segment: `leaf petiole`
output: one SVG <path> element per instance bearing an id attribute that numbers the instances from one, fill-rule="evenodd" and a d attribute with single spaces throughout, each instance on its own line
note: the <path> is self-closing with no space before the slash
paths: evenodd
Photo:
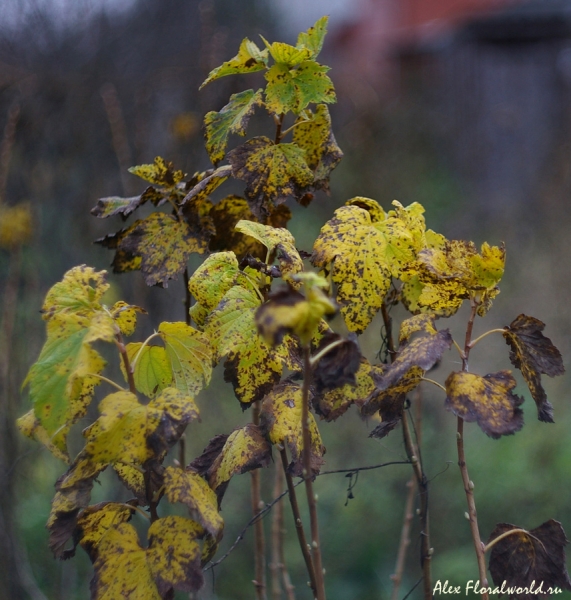
<path id="1" fill-rule="evenodd" d="M 115 382 L 102 375 L 94 373 L 87 373 L 86 376 L 89 377 L 95 377 L 111 385 L 120 391 L 126 391 L 126 389 L 120 386 Z"/>
<path id="2" fill-rule="evenodd" d="M 429 378 L 422 377 L 421 380 L 421 381 L 425 381 L 431 383 L 439 388 L 446 393 L 446 388 L 442 385 L 434 380 L 433 380 Z"/>
<path id="3" fill-rule="evenodd" d="M 134 358 L 131 362 L 131 372 L 134 373 L 137 362 L 143 350 L 149 343 L 152 339 L 156 337 L 160 337 L 160 333 L 155 331 L 155 332 L 148 337 L 142 344 Z"/>
<path id="4" fill-rule="evenodd" d="M 474 340 L 470 342 L 469 347 L 471 349 L 478 343 L 487 336 L 493 333 L 505 333 L 506 329 L 504 328 L 496 328 L 488 331 L 481 335 L 477 338 Z"/>

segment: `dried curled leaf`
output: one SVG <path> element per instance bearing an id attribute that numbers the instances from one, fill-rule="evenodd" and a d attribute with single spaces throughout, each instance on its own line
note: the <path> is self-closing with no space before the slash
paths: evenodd
<path id="1" fill-rule="evenodd" d="M 99 218 L 107 218 L 112 216 L 119 215 L 124 220 L 138 208 L 150 200 L 155 206 L 163 203 L 169 195 L 169 192 L 165 190 L 159 190 L 150 185 L 143 193 L 137 196 L 127 198 L 119 197 L 110 197 L 100 198 L 95 206 L 91 211 L 92 215 Z"/>
<path id="2" fill-rule="evenodd" d="M 313 380 L 318 392 L 328 389 L 332 389 L 349 384 L 356 385 L 356 372 L 361 366 L 362 358 L 356 335 L 351 333 L 346 339 L 332 332 L 326 332 L 319 342 L 315 356 L 322 355 L 313 367 Z"/>
<path id="3" fill-rule="evenodd" d="M 216 493 L 220 503 L 230 480 L 234 475 L 242 474 L 251 470 L 268 466 L 271 459 L 271 448 L 257 426 L 253 424 L 248 424 L 244 427 L 234 430 L 227 438 L 220 452 L 213 461 L 207 473 L 210 486 Z"/>
<path id="4" fill-rule="evenodd" d="M 465 372 L 455 372 L 450 374 L 445 383 L 447 396 L 445 404 L 446 408 L 467 422 L 477 422 L 481 429 L 489 436 L 496 439 L 504 435 L 510 435 L 520 430 L 523 426 L 523 411 L 519 408 L 524 399 L 511 392 L 517 383 L 509 371 L 502 371 L 483 376 Z"/>
<path id="5" fill-rule="evenodd" d="M 217 540 L 221 539 L 224 522 L 218 510 L 218 505 L 216 495 L 205 480 L 198 473 L 173 467 L 166 467 L 164 474 L 165 493 L 170 503 L 179 502 L 187 506 L 191 518 L 198 523 Z"/>
<path id="6" fill-rule="evenodd" d="M 206 201 L 209 196 L 221 185 L 226 181 L 231 174 L 231 166 L 225 165 L 216 169 L 199 174 L 199 180 L 186 195 L 180 204 L 186 217 L 191 222 L 193 221 L 189 217 L 194 210 L 204 205 L 206 209 L 202 211 L 208 213 L 211 207 Z"/>
<path id="7" fill-rule="evenodd" d="M 553 407 L 549 402 L 541 383 L 541 374 L 545 374 L 551 377 L 562 375 L 565 371 L 561 355 L 558 349 L 552 344 L 551 340 L 542 334 L 545 324 L 538 319 L 521 314 L 509 325 L 505 327 L 504 338 L 511 349 L 510 354 L 510 360 L 515 367 L 521 370 L 523 376 L 529 388 L 538 410 L 538 417 L 540 421 L 553 422 Z"/>
<path id="8" fill-rule="evenodd" d="M 287 446 L 291 454 L 291 461 L 288 469 L 293 476 L 302 476 L 303 468 L 302 393 L 301 387 L 297 384 L 286 381 L 276 386 L 263 400 L 260 416 L 261 429 L 272 443 Z M 312 473 L 318 474 L 322 464 L 325 451 L 318 428 L 313 415 L 309 412 L 310 450 L 310 461 Z"/>
<path id="9" fill-rule="evenodd" d="M 535 598 L 546 598 L 565 590 L 571 590 L 571 583 L 566 567 L 565 547 L 568 543 L 563 527 L 556 521 L 552 519 L 529 531 L 523 530 L 514 525 L 503 523 L 496 525 L 490 536 L 488 544 L 502 535 L 506 535 L 493 545 L 490 556 L 489 569 L 495 585 L 501 588 L 501 593 L 508 594 L 510 599 L 523 600 L 531 600 Z"/>
<path id="10" fill-rule="evenodd" d="M 255 72 L 266 68 L 268 57 L 268 50 L 260 50 L 256 44 L 247 38 L 244 38 L 239 48 L 238 54 L 234 57 L 211 71 L 205 81 L 201 84 L 200 89 L 212 81 L 227 75 L 247 73 Z"/>
<path id="11" fill-rule="evenodd" d="M 232 173 L 235 178 L 245 181 L 247 185 L 245 193 L 251 204 L 252 211 L 258 216 L 267 214 L 273 204 L 279 204 L 283 202 L 290 196 L 299 199 L 304 195 L 306 187 L 313 183 L 313 173 L 308 166 L 305 160 L 305 152 L 294 143 L 284 143 L 276 144 L 267 137 L 261 136 L 252 138 L 242 145 L 229 152 L 227 157 L 232 167 Z"/>
<path id="12" fill-rule="evenodd" d="M 180 170 L 175 170 L 172 162 L 165 161 L 162 157 L 156 157 L 153 164 L 146 164 L 129 168 L 129 172 L 151 183 L 169 188 L 174 188 L 184 178 L 185 174 Z"/>
<path id="13" fill-rule="evenodd" d="M 246 134 L 246 126 L 256 107 L 262 104 L 262 89 L 256 90 L 247 90 L 230 96 L 230 101 L 218 112 L 212 111 L 207 113 L 204 119 L 206 143 L 206 149 L 213 164 L 217 164 L 224 157 L 229 135 L 233 133 L 243 136 Z"/>

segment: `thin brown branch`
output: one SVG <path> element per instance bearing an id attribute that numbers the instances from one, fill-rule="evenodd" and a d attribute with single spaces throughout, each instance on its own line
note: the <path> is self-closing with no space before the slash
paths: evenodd
<path id="1" fill-rule="evenodd" d="M 271 534 L 271 560 L 269 566 L 271 581 L 271 588 L 272 600 L 282 600 L 281 573 L 281 558 L 283 555 L 283 503 L 278 503 L 272 517 Z M 276 466 L 274 473 L 274 477 L 273 496 L 276 497 L 280 496 L 282 491 L 283 477 L 281 469 Z"/>
<path id="2" fill-rule="evenodd" d="M 6 124 L 4 128 L 4 133 L 0 149 L 0 206 L 5 199 L 6 190 L 10 161 L 14 144 L 17 124 L 19 120 L 21 107 L 18 100 L 14 100 L 10 106 L 8 111 Z"/>
<path id="3" fill-rule="evenodd" d="M 468 506 L 468 510 L 467 514 L 477 559 L 480 584 L 484 590 L 488 585 L 487 577 L 487 572 L 485 560 L 485 547 L 481 540 L 478 524 L 476 507 L 474 493 L 474 484 L 470 479 L 465 459 L 464 438 L 464 422 L 462 418 L 458 416 L 457 421 L 457 444 L 458 464 L 460 469 Z M 471 340 L 474 322 L 477 313 L 478 303 L 473 297 L 471 300 L 471 310 L 466 330 L 464 350 L 464 356 L 462 359 L 462 371 L 468 372 L 468 361 L 471 348 Z M 489 597 L 487 592 L 482 592 L 482 599 L 487 600 Z"/>
<path id="4" fill-rule="evenodd" d="M 136 389 L 133 372 L 123 339 L 121 334 L 119 332 L 116 336 L 116 340 L 115 342 L 121 356 L 127 377 L 130 392 L 136 395 Z"/>
<path id="5" fill-rule="evenodd" d="M 313 488 L 313 477 L 311 465 L 311 436 L 309 428 L 309 391 L 311 380 L 310 346 L 308 345 L 303 348 L 304 364 L 304 376 L 302 390 L 302 419 L 303 451 L 302 455 L 306 492 L 309 510 L 311 534 L 311 550 L 314 568 L 316 588 L 316 600 L 324 600 L 326 599 L 320 541 L 317 511 L 317 506 L 316 497 Z"/>
<path id="6" fill-rule="evenodd" d="M 288 471 L 288 460 L 285 448 L 280 448 L 280 455 L 281 461 L 286 480 L 290 503 L 292 510 L 297 535 L 300 547 L 306 566 L 310 582 L 310 586 L 315 597 L 317 593 L 317 588 L 312 557 L 309 551 L 309 547 L 305 533 L 295 490 L 296 484 L 294 484 L 291 475 Z"/>
<path id="7" fill-rule="evenodd" d="M 262 519 L 256 519 L 254 526 L 255 543 L 254 548 L 255 578 L 253 582 L 255 587 L 257 600 L 266 600 L 266 568 L 264 528 Z M 264 505 L 261 498 L 261 483 L 260 470 L 256 469 L 251 472 L 251 500 L 252 512 L 254 517 L 258 516 Z M 259 423 L 260 406 L 258 400 L 253 407 L 253 423 L 258 426 Z"/>
<path id="8" fill-rule="evenodd" d="M 410 544 L 410 535 L 413 518 L 414 501 L 416 493 L 416 478 L 414 474 L 406 485 L 408 490 L 407 495 L 398 551 L 394 574 L 391 577 L 393 584 L 391 596 L 391 600 L 397 600 L 404 571 L 407 551 Z"/>
<path id="9" fill-rule="evenodd" d="M 190 279 L 188 267 L 186 267 L 184 273 L 185 298 L 185 320 L 186 324 L 190 326 L 191 324 L 190 310 L 192 305 L 192 297 L 189 288 L 189 279 Z"/>

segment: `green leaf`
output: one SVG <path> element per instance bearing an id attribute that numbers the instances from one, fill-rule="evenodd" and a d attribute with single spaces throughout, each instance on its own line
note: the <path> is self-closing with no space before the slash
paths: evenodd
<path id="1" fill-rule="evenodd" d="M 156 157 L 153 164 L 146 164 L 129 168 L 129 172 L 151 183 L 169 188 L 173 188 L 184 178 L 185 174 L 180 170 L 174 170 L 173 162 L 168 162 L 160 157 Z"/>
<path id="2" fill-rule="evenodd" d="M 542 334 L 545 324 L 536 318 L 520 314 L 510 325 L 505 327 L 504 338 L 511 349 L 510 354 L 510 360 L 515 367 L 521 370 L 523 376 L 529 388 L 538 410 L 538 417 L 540 421 L 553 422 L 553 408 L 547 399 L 545 391 L 541 383 L 541 374 L 545 374 L 551 377 L 562 375 L 565 371 L 561 355 L 558 349 L 552 344 L 551 340 Z"/>
<path id="3" fill-rule="evenodd" d="M 249 73 L 259 71 L 266 68 L 268 57 L 268 50 L 260 50 L 256 44 L 245 37 L 241 44 L 237 55 L 220 66 L 212 70 L 200 87 L 201 89 L 210 82 L 227 75 Z"/>
<path id="4" fill-rule="evenodd" d="M 271 44 L 261 36 L 263 41 L 275 62 L 283 64 L 291 68 L 310 58 L 311 54 L 311 50 L 303 47 L 298 48 L 282 42 L 275 42 Z"/>
<path id="5" fill-rule="evenodd" d="M 173 378 L 173 386 L 181 392 L 190 396 L 194 396 L 210 382 L 212 367 L 212 354 L 209 339 L 202 333 L 182 322 L 176 323 L 162 322 L 158 329 L 159 334 L 165 344 L 165 351 L 171 367 Z"/>
<path id="6" fill-rule="evenodd" d="M 162 213 L 153 213 L 144 220 L 138 220 L 130 227 L 120 233 L 117 248 L 124 253 L 121 257 L 117 254 L 114 263 L 114 272 L 123 272 L 132 268 L 130 260 L 134 257 L 141 257 L 140 267 L 146 282 L 148 286 L 159 285 L 167 286 L 169 280 L 177 277 L 186 268 L 188 259 L 191 253 L 204 253 L 208 250 L 209 233 L 198 229 L 193 231 L 186 222 L 179 221 L 173 216 Z M 122 256 L 127 257 L 127 262 L 123 263 Z"/>
<path id="7" fill-rule="evenodd" d="M 291 454 L 291 460 L 288 470 L 295 476 L 302 476 L 303 468 L 302 453 L 303 449 L 302 414 L 302 390 L 299 385 L 287 381 L 279 384 L 264 398 L 260 414 L 260 428 L 273 444 L 287 445 Z M 322 464 L 325 451 L 318 428 L 313 415 L 309 412 L 308 423 L 310 434 L 310 446 L 311 468 L 313 474 L 318 474 Z"/>
<path id="8" fill-rule="evenodd" d="M 232 133 L 244 136 L 246 132 L 246 126 L 256 107 L 262 105 L 262 89 L 256 91 L 250 90 L 231 95 L 229 103 L 218 112 L 212 111 L 207 113 L 204 119 L 206 143 L 206 149 L 213 164 L 217 164 L 224 157 L 229 135 Z"/>
<path id="9" fill-rule="evenodd" d="M 290 195 L 298 199 L 305 193 L 305 188 L 313 183 L 313 174 L 307 165 L 304 156 L 304 151 L 295 144 L 275 144 L 269 139 L 265 137 L 255 137 L 228 153 L 228 158 L 233 170 L 233 176 L 246 182 L 246 195 L 252 202 L 251 206 L 255 215 L 261 212 L 267 213 L 272 203 L 278 204 L 286 200 Z"/>
<path id="10" fill-rule="evenodd" d="M 489 436 L 496 439 L 504 435 L 510 435 L 520 430 L 523 426 L 523 411 L 519 408 L 524 399 L 512 393 L 512 389 L 516 387 L 516 382 L 509 371 L 500 371 L 483 377 L 472 373 L 464 372 L 455 372 L 450 374 L 446 381 L 446 408 L 467 422 L 477 422 L 481 429 Z"/>
<path id="11" fill-rule="evenodd" d="M 315 113 L 310 120 L 300 119 L 293 130 L 293 142 L 305 151 L 305 158 L 309 167 L 314 173 L 314 188 L 329 190 L 328 183 L 330 173 L 337 165 L 343 157 L 343 153 L 337 144 L 331 128 L 331 121 L 327 105 L 319 104 L 316 108 Z"/>
<path id="12" fill-rule="evenodd" d="M 171 368 L 171 364 L 167 356 L 165 348 L 158 346 L 145 345 L 144 348 L 142 343 L 131 343 L 126 346 L 127 353 L 131 366 L 135 368 L 133 375 L 136 389 L 147 397 L 152 398 L 166 388 L 171 386 L 173 378 L 173 373 Z M 123 360 L 120 364 L 126 381 L 127 377 L 124 368 Z"/>
<path id="13" fill-rule="evenodd" d="M 337 101 L 333 84 L 327 73 L 330 68 L 311 60 L 305 60 L 292 69 L 290 65 L 278 61 L 264 74 L 267 81 L 265 93 L 265 103 L 268 110 L 277 114 L 284 114 L 288 112 L 299 114 L 311 103 L 333 103 Z"/>
<path id="14" fill-rule="evenodd" d="M 311 51 L 310 58 L 315 59 L 322 49 L 324 38 L 327 32 L 328 16 L 324 16 L 316 21 L 316 23 L 305 32 L 303 32 L 298 35 L 296 47 L 299 48 L 305 48 Z"/>

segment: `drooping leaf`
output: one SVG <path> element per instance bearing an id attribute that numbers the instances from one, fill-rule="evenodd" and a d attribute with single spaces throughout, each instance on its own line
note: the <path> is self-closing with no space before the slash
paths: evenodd
<path id="1" fill-rule="evenodd" d="M 171 503 L 179 502 L 185 505 L 188 509 L 190 517 L 197 522 L 217 540 L 221 539 L 224 522 L 218 510 L 218 504 L 216 495 L 205 480 L 198 473 L 173 467 L 166 467 L 164 475 L 165 494 Z"/>
<path id="2" fill-rule="evenodd" d="M 405 345 L 413 334 L 419 332 L 423 332 L 432 335 L 436 335 L 437 331 L 435 327 L 435 318 L 434 314 L 427 313 L 429 314 L 420 314 L 410 317 L 402 322 L 399 331 L 399 346 Z"/>
<path id="3" fill-rule="evenodd" d="M 16 424 L 19 431 L 24 435 L 30 439 L 37 441 L 42 444 L 57 458 L 67 463 L 71 462 L 70 461 L 68 454 L 59 449 L 52 441 L 45 429 L 41 426 L 40 421 L 36 418 L 33 408 L 21 417 L 17 419 Z"/>
<path id="4" fill-rule="evenodd" d="M 355 205 L 341 207 L 336 211 L 334 217 L 326 223 L 315 243 L 311 260 L 314 265 L 323 268 L 333 262 L 333 281 L 338 284 L 337 299 L 349 330 L 359 333 L 365 329 L 381 306 L 391 282 L 391 277 L 399 277 L 402 271 L 416 256 L 413 234 L 409 231 L 405 222 L 396 216 L 387 217 L 379 221 L 372 221 L 376 214 Z"/>
<path id="5" fill-rule="evenodd" d="M 188 423 L 198 417 L 198 410 L 193 400 L 186 394 L 174 388 L 167 388 L 147 405 L 140 404 L 135 395 L 128 392 L 116 392 L 106 397 L 100 402 L 99 409 L 101 416 L 83 432 L 88 441 L 82 453 L 91 463 L 118 463 L 142 465 L 150 458 L 163 455 L 178 438 Z"/>
<path id="6" fill-rule="evenodd" d="M 166 388 L 171 386 L 173 378 L 173 374 L 170 362 L 166 353 L 165 348 L 158 346 L 144 345 L 140 343 L 131 343 L 126 346 L 127 353 L 132 367 L 134 366 L 134 371 L 133 375 L 136 389 L 147 397 L 152 398 Z M 126 381 L 127 379 L 123 362 L 121 360 L 121 367 Z"/>
<path id="7" fill-rule="evenodd" d="M 136 598 L 140 600 L 161 600 L 161 596 L 158 591 L 146 559 L 146 552 L 140 545 L 137 533 L 133 526 L 127 523 L 123 523 L 108 531 L 104 538 L 100 543 L 99 551 L 94 566 L 94 576 L 91 582 L 91 600 L 109 600 L 121 598 Z"/>
<path id="8" fill-rule="evenodd" d="M 386 366 L 381 373 L 375 373 L 374 378 L 377 388 L 381 391 L 386 390 L 397 384 L 400 379 L 413 367 L 418 367 L 424 371 L 431 369 L 441 358 L 444 352 L 450 348 L 452 344 L 452 337 L 448 329 L 439 331 L 435 334 L 416 338 L 399 348 L 398 354 L 394 362 Z"/>
<path id="9" fill-rule="evenodd" d="M 244 136 L 248 122 L 253 113 L 256 106 L 260 106 L 262 102 L 262 89 L 256 91 L 248 90 L 232 95 L 228 104 L 223 107 L 219 112 L 212 111 L 207 113 L 204 119 L 206 143 L 206 149 L 213 164 L 217 163 L 224 158 L 229 135 L 232 133 Z"/>
<path id="10" fill-rule="evenodd" d="M 303 32 L 298 35 L 296 47 L 301 48 L 305 48 L 311 51 L 310 58 L 315 59 L 322 49 L 324 38 L 327 32 L 328 16 L 324 16 L 317 20 L 316 23 L 305 32 Z"/>
<path id="11" fill-rule="evenodd" d="M 264 74 L 267 81 L 265 93 L 265 103 L 268 110 L 277 114 L 292 112 L 297 115 L 310 104 L 327 103 L 336 103 L 336 95 L 332 81 L 327 74 L 329 67 L 320 64 L 313 60 L 304 60 L 295 65 L 284 61 L 278 61 Z M 308 54 L 307 51 L 293 48 L 284 58 L 294 61 L 303 58 L 302 53 Z"/>
<path id="12" fill-rule="evenodd" d="M 165 351 L 170 364 L 173 377 L 173 386 L 181 392 L 189 396 L 194 396 L 210 382 L 212 367 L 212 352 L 209 340 L 204 334 L 182 322 L 176 323 L 162 322 L 157 331 L 165 344 Z"/>
<path id="13" fill-rule="evenodd" d="M 153 213 L 145 219 L 137 221 L 131 226 L 118 234 L 116 249 L 124 254 L 117 253 L 113 264 L 115 272 L 122 272 L 136 268 L 132 262 L 135 257 L 140 257 L 140 268 L 148 286 L 160 284 L 166 287 L 169 280 L 177 277 L 186 267 L 188 259 L 191 253 L 204 253 L 208 250 L 209 231 L 193 231 L 186 222 L 177 220 L 174 216 L 163 213 Z"/>
<path id="14" fill-rule="evenodd" d="M 173 188 L 184 178 L 185 174 L 180 170 L 175 170 L 173 164 L 160 157 L 156 157 L 153 164 L 145 164 L 129 168 L 129 172 L 153 184 L 163 186 L 167 188 Z"/>
<path id="15" fill-rule="evenodd" d="M 4 248 L 9 250 L 27 243 L 30 241 L 33 231 L 33 218 L 30 206 L 26 201 L 13 206 L 0 205 L 0 248 Z"/>
<path id="16" fill-rule="evenodd" d="M 212 70 L 205 81 L 201 84 L 200 89 L 212 81 L 221 77 L 233 74 L 238 74 L 255 72 L 266 68 L 268 57 L 268 50 L 260 50 L 256 44 L 245 37 L 241 44 L 237 55 L 220 66 Z"/>
<path id="17" fill-rule="evenodd" d="M 126 198 L 113 196 L 99 199 L 95 207 L 90 211 L 93 216 L 100 218 L 106 218 L 117 215 L 120 215 L 124 220 L 138 208 L 150 200 L 156 207 L 163 202 L 168 194 L 149 185 L 143 193 L 137 196 Z"/>
<path id="18" fill-rule="evenodd" d="M 330 173 L 342 159 L 343 154 L 336 141 L 331 128 L 331 121 L 327 105 L 320 104 L 315 108 L 315 113 L 310 120 L 300 119 L 293 132 L 293 141 L 304 150 L 307 164 L 314 173 L 314 181 L 313 186 L 318 189 L 329 190 L 328 182 Z M 305 112 L 311 114 L 309 110 Z"/>
<path id="19" fill-rule="evenodd" d="M 201 548 L 197 540 L 205 534 L 203 528 L 197 522 L 178 516 L 167 516 L 152 523 L 148 532 L 149 546 L 146 552 L 147 563 L 153 576 L 160 594 L 164 598 L 171 588 L 186 592 L 196 592 L 204 585 L 201 563 Z"/>
<path id="20" fill-rule="evenodd" d="M 235 393 L 240 401 L 246 405 L 262 398 L 280 378 L 284 366 L 289 360 L 289 346 L 284 343 L 272 349 L 258 334 L 254 316 L 261 303 L 259 296 L 254 291 L 235 286 L 228 290 L 215 309 L 208 318 L 205 325 L 205 333 L 210 338 L 216 361 L 227 355 L 225 378 L 233 383 Z"/>
<path id="21" fill-rule="evenodd" d="M 324 315 L 336 313 L 336 305 L 315 285 L 307 291 L 307 297 L 290 287 L 278 291 L 271 294 L 267 302 L 260 306 L 256 313 L 256 324 L 259 331 L 268 344 L 275 345 L 279 344 L 287 333 L 291 333 L 299 338 L 302 345 L 307 345 L 314 337 Z"/>
<path id="22" fill-rule="evenodd" d="M 90 506 L 83 510 L 77 521 L 77 527 L 75 536 L 90 558 L 93 563 L 97 556 L 97 547 L 101 541 L 111 528 L 115 527 L 130 520 L 133 514 L 135 509 L 130 509 L 129 506 L 123 503 L 109 502 L 103 502 Z"/>
<path id="23" fill-rule="evenodd" d="M 259 428 L 253 424 L 248 424 L 242 428 L 234 430 L 227 438 L 221 451 L 216 457 L 208 470 L 208 478 L 210 486 L 216 493 L 220 504 L 230 478 L 235 475 L 242 474 L 251 470 L 268 466 L 271 459 L 271 448 L 267 441 L 260 432 Z"/>
<path id="24" fill-rule="evenodd" d="M 355 334 L 351 334 L 346 338 L 332 332 L 326 332 L 320 340 L 313 358 L 321 354 L 320 360 L 313 366 L 313 380 L 318 392 L 328 389 L 332 389 L 349 384 L 356 386 L 356 373 L 361 367 L 362 358 Z"/>
<path id="25" fill-rule="evenodd" d="M 363 357 L 361 357 L 358 369 L 354 375 L 355 383 L 346 383 L 340 386 L 325 391 L 325 388 L 313 398 L 313 404 L 315 411 L 327 421 L 333 421 L 345 413 L 352 404 L 362 405 L 365 401 L 376 388 L 371 377 L 371 364 Z"/>
<path id="26" fill-rule="evenodd" d="M 503 588 L 510 599 L 529 600 L 536 598 L 546 598 L 563 590 L 571 590 L 571 583 L 566 567 L 565 545 L 569 544 L 561 523 L 551 519 L 538 527 L 529 531 L 523 531 L 517 526 L 505 523 L 498 523 L 491 534 L 488 543 L 509 532 L 514 531 L 496 543 L 492 548 L 489 561 L 489 569 L 495 585 Z"/>
<path id="27" fill-rule="evenodd" d="M 231 167 L 228 165 L 224 165 L 210 172 L 203 173 L 200 179 L 185 196 L 181 203 L 186 216 L 188 219 L 188 212 L 192 205 L 199 205 L 205 201 L 216 189 L 226 181 L 231 174 Z M 210 206 L 208 206 L 208 211 L 210 210 Z"/>
<path id="28" fill-rule="evenodd" d="M 477 422 L 481 429 L 489 436 L 496 439 L 504 435 L 510 435 L 520 430 L 523 426 L 523 411 L 519 408 L 524 399 L 511 392 L 516 385 L 516 381 L 509 371 L 502 371 L 483 376 L 465 372 L 455 372 L 450 374 L 445 383 L 447 396 L 445 407 L 466 422 Z"/>
<path id="29" fill-rule="evenodd" d="M 261 136 L 252 138 L 242 145 L 229 152 L 227 156 L 232 168 L 233 176 L 246 182 L 246 196 L 251 202 L 252 211 L 258 216 L 268 213 L 271 205 L 283 203 L 290 195 L 299 200 L 305 192 L 305 188 L 313 183 L 313 174 L 306 163 L 303 150 L 295 144 L 289 143 L 276 144 L 266 137 Z"/>
<path id="30" fill-rule="evenodd" d="M 303 469 L 302 388 L 297 384 L 286 381 L 274 387 L 272 391 L 264 398 L 260 414 L 260 425 L 263 432 L 273 444 L 280 444 L 288 447 L 291 454 L 291 460 L 288 470 L 295 476 L 302 476 Z M 313 474 L 318 474 L 322 464 L 325 451 L 317 425 L 311 411 L 308 417 L 308 425 L 310 433 L 310 461 Z"/>
<path id="31" fill-rule="evenodd" d="M 110 310 L 111 315 L 115 323 L 118 327 L 122 335 L 129 336 L 133 334 L 137 323 L 137 313 L 146 314 L 146 311 L 138 306 L 130 305 L 123 301 L 117 301 Z"/>
<path id="32" fill-rule="evenodd" d="M 538 417 L 540 421 L 553 422 L 553 407 L 549 402 L 541 383 L 541 373 L 552 377 L 564 374 L 564 368 L 561 355 L 558 349 L 552 344 L 551 340 L 542 334 L 545 324 L 538 319 L 520 314 L 509 326 L 505 326 L 503 335 L 510 348 L 510 360 L 515 367 L 521 370 L 523 376 L 529 388 L 538 410 Z"/>

